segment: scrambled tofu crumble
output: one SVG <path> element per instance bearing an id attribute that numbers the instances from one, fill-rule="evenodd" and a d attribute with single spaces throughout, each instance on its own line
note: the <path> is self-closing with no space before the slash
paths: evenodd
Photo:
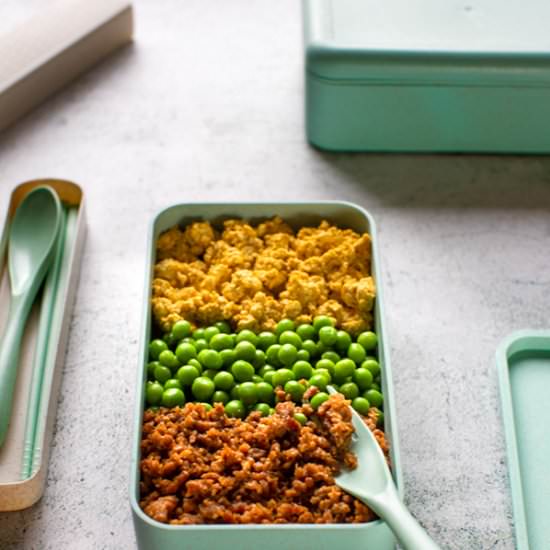
<path id="1" fill-rule="evenodd" d="M 361 235 L 350 229 L 341 229 L 323 220 L 318 227 L 303 227 L 296 232 L 278 216 L 254 227 L 239 218 L 226 220 L 220 233 L 208 222 L 191 223 L 183 229 L 176 226 L 161 234 L 157 242 L 157 261 L 154 272 L 152 306 L 154 318 L 162 330 L 168 331 L 177 320 L 185 319 L 199 327 L 223 320 L 229 321 L 236 329 L 273 330 L 280 319 L 289 318 L 299 323 L 309 323 L 317 314 L 334 317 L 339 328 L 354 333 L 371 329 L 375 287 L 371 272 L 371 240 L 367 232 Z"/>

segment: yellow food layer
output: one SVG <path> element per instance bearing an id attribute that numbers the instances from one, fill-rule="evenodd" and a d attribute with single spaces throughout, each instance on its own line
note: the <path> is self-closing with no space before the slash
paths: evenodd
<path id="1" fill-rule="evenodd" d="M 349 229 L 341 229 L 324 221 L 317 227 L 304 227 L 296 233 L 279 216 L 254 227 L 241 220 L 231 219 L 224 222 L 221 234 L 207 222 L 192 223 L 183 230 L 176 226 L 163 233 L 157 241 L 157 261 L 154 272 L 152 306 L 154 318 L 163 330 L 168 331 L 177 320 L 185 319 L 196 325 L 207 325 L 222 320 L 230 321 L 235 329 L 273 330 L 280 319 L 289 318 L 299 323 L 308 323 L 317 315 L 329 315 L 335 319 L 337 327 L 353 333 L 371 329 L 375 287 L 371 272 L 371 240 L 367 232 L 361 235 Z"/>

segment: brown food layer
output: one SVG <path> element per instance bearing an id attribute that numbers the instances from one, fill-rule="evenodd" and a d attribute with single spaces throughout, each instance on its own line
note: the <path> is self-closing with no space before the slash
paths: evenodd
<path id="1" fill-rule="evenodd" d="M 348 450 L 353 430 L 349 405 L 341 395 L 334 395 L 315 412 L 307 404 L 299 407 L 288 401 L 277 404 L 275 414 L 264 418 L 258 413 L 251 413 L 245 421 L 225 416 L 223 405 L 218 404 L 208 413 L 202 404 L 188 403 L 184 407 L 144 412 L 141 470 L 141 506 L 145 513 L 157 521 L 174 524 L 305 523 L 345 523 L 368 522 L 376 517 L 370 509 L 335 485 L 334 477 L 343 461 L 349 468 L 356 466 L 356 457 Z M 366 420 L 386 454 L 388 447 L 383 432 L 376 429 L 374 411 Z M 294 412 L 305 412 L 310 419 L 304 426 L 294 419 Z"/>
<path id="2" fill-rule="evenodd" d="M 371 240 L 367 232 L 361 235 L 349 229 L 341 229 L 324 221 L 317 227 L 304 227 L 296 232 L 280 218 L 276 217 L 256 226 L 237 219 L 226 220 L 220 233 L 207 222 L 192 223 L 184 229 L 174 227 L 160 235 L 157 244 L 157 261 L 154 272 L 152 306 L 154 318 L 162 330 L 168 331 L 177 320 L 186 319 L 197 327 L 223 320 L 231 322 L 235 329 L 272 330 L 280 319 L 289 318 L 299 323 L 310 323 L 315 315 L 328 315 L 334 318 L 338 327 L 353 333 L 372 328 L 372 311 L 376 289 L 371 273 Z"/>

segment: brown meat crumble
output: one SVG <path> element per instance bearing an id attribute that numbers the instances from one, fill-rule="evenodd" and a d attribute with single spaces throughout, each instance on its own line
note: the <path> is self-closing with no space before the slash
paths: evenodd
<path id="1" fill-rule="evenodd" d="M 226 417 L 221 403 L 208 412 L 202 404 L 188 403 L 184 407 L 144 412 L 141 470 L 141 506 L 145 513 L 157 521 L 174 524 L 311 523 L 347 523 L 366 522 L 377 518 L 368 507 L 335 485 L 334 477 L 343 461 L 349 468 L 356 466 L 356 457 L 348 450 L 353 430 L 349 403 L 340 395 L 334 395 L 314 413 L 308 404 L 299 407 L 288 401 L 279 403 L 273 416 L 262 417 L 259 412 L 251 413 L 246 420 Z M 388 449 L 383 432 L 376 428 L 375 409 L 365 420 L 386 453 Z M 294 419 L 294 412 L 304 412 L 310 420 L 303 426 Z"/>

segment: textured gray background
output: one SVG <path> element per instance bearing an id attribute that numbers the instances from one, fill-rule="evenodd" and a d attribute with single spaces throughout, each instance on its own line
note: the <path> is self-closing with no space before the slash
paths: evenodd
<path id="1" fill-rule="evenodd" d="M 13 186 L 30 178 L 55 176 L 80 182 L 86 192 L 89 232 L 71 328 L 47 488 L 42 500 L 29 511 L 0 515 L 0 549 L 132 549 L 135 545 L 127 496 L 132 418 L 147 225 L 155 211 L 171 203 L 192 200 L 346 199 L 360 204 L 372 212 L 378 222 L 386 298 L 386 318 L 393 363 L 406 498 L 408 506 L 445 549 L 508 549 L 514 548 L 507 476 L 493 355 L 501 339 L 518 328 L 550 328 L 550 158 L 474 156 L 336 155 L 317 152 L 305 144 L 303 128 L 300 5 L 294 0 L 185 0 L 136 1 L 136 43 L 101 64 L 0 137 L 0 198 L 4 205 Z M 38 0 L 4 0 L 0 5 L 0 31 L 9 27 L 45 3 Z"/>

